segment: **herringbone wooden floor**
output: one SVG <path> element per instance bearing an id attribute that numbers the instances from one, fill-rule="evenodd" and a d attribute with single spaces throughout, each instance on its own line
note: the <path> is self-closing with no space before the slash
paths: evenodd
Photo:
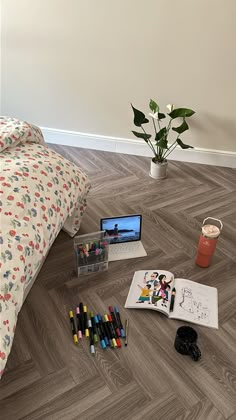
<path id="1" fill-rule="evenodd" d="M 61 231 L 54 244 L 36 281 L 28 296 L 19 316 L 13 348 L 7 364 L 7 369 L 0 383 L 0 416 L 2 420 L 20 419 L 66 420 L 75 419 L 118 420 L 158 419 L 186 419 L 219 420 L 236 419 L 236 171 L 232 169 L 178 162 L 170 162 L 168 179 L 158 182 L 149 178 L 149 158 L 138 157 L 59 146 L 51 146 L 57 151 L 74 161 L 90 175 L 93 185 L 88 202 L 88 207 L 81 226 L 80 234 L 99 230 L 99 217 L 135 213 L 143 213 L 143 242 L 148 254 L 145 258 L 114 262 L 110 264 L 107 272 L 77 279 L 73 271 L 73 240 Z M 172 320 L 152 311 L 125 310 L 124 305 L 134 271 L 140 269 L 164 269 L 172 271 L 177 276 L 191 279 L 219 288 L 219 331 L 196 326 L 202 355 L 201 361 L 195 363 L 187 356 L 178 355 L 173 346 L 176 329 L 185 323 Z M 67 309 L 82 301 L 87 304 L 89 309 L 95 312 L 106 313 L 110 304 L 119 306 L 123 320 L 128 318 L 130 323 L 129 346 L 118 350 L 97 350 L 95 357 L 91 356 L 86 339 L 77 348 L 72 341 Z M 224 226 L 211 266 L 205 270 L 195 266 L 195 256 L 202 220 L 208 215 L 222 219 Z"/>

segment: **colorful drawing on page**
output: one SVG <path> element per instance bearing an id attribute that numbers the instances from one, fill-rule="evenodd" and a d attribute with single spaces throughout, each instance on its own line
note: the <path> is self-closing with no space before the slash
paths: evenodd
<path id="1" fill-rule="evenodd" d="M 149 283 L 152 286 L 157 286 L 159 282 L 158 277 L 158 272 L 154 271 L 156 272 L 147 272 L 149 271 L 145 272 L 144 278 L 143 280 L 144 284 L 148 285 Z"/>
<path id="2" fill-rule="evenodd" d="M 141 289 L 141 293 L 139 297 L 137 302 L 135 303 L 141 303 L 148 302 L 149 304 L 150 300 L 150 295 L 152 291 L 151 289 L 151 285 L 149 284 L 143 287 L 139 285 L 136 285 Z"/>

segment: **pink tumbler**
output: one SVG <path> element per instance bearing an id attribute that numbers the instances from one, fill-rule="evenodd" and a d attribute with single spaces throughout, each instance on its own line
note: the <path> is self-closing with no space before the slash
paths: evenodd
<path id="1" fill-rule="evenodd" d="M 207 267 L 210 265 L 211 259 L 216 247 L 217 241 L 223 227 L 222 222 L 218 219 L 213 218 L 209 217 L 205 219 L 204 218 L 201 235 L 199 240 L 196 260 L 196 264 L 202 267 Z M 214 222 L 210 224 L 209 222 L 206 225 L 206 221 L 209 221 L 209 220 Z"/>

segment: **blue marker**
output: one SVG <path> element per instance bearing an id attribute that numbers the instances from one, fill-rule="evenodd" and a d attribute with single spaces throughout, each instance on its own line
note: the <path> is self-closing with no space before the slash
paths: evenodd
<path id="1" fill-rule="evenodd" d="M 96 315 L 95 314 L 94 319 L 96 324 L 97 330 L 100 340 L 100 342 L 102 349 L 106 349 L 106 344 L 105 342 L 100 328 L 99 321 Z"/>

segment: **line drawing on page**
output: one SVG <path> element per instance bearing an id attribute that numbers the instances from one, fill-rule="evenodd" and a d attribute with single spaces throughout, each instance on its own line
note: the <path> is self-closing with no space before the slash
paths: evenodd
<path id="1" fill-rule="evenodd" d="M 182 299 L 179 303 L 179 308 L 188 313 L 193 320 L 199 321 L 203 321 L 206 323 L 210 322 L 209 321 L 209 310 L 208 303 L 207 299 L 203 299 L 192 291 L 192 289 L 188 287 L 183 287 L 181 290 L 182 295 Z"/>

